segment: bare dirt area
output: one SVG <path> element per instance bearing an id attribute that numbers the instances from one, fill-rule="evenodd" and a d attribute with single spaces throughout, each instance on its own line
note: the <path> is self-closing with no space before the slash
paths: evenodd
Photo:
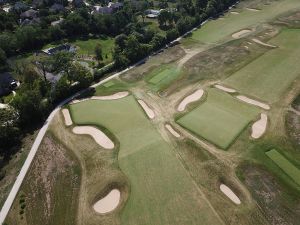
<path id="1" fill-rule="evenodd" d="M 289 136 L 295 145 L 299 147 L 300 145 L 300 116 L 293 112 L 289 111 L 286 114 L 286 130 Z"/>
<path id="2" fill-rule="evenodd" d="M 80 185 L 80 172 L 77 160 L 62 146 L 55 141 L 49 134 L 44 139 L 37 155 L 30 169 L 27 177 L 15 201 L 6 221 L 9 225 L 34 224 L 66 224 L 75 225 L 78 199 L 78 193 Z"/>
<path id="3" fill-rule="evenodd" d="M 288 26 L 286 27 L 293 28 L 300 28 L 300 11 L 296 11 L 298 12 L 294 12 L 291 16 L 291 13 L 289 13 L 278 18 L 274 23 L 274 24 L 279 25 Z"/>
<path id="4" fill-rule="evenodd" d="M 300 208 L 300 199 L 287 194 L 281 187 L 274 177 L 268 172 L 262 168 L 254 165 L 248 165 L 243 168 L 244 183 L 249 189 L 254 199 L 255 199 L 266 216 L 266 217 L 270 224 L 275 225 L 281 224 L 279 225 L 297 224 L 300 220 L 300 216 L 299 212 Z M 293 204 L 287 202 L 289 198 L 294 198 Z"/>

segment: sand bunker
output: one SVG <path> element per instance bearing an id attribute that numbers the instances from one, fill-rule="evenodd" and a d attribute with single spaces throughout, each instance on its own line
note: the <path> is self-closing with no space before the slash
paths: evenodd
<path id="1" fill-rule="evenodd" d="M 77 126 L 73 128 L 73 132 L 76 134 L 87 134 L 93 137 L 94 140 L 101 146 L 106 149 L 112 149 L 114 148 L 114 144 L 103 132 L 98 129 L 94 127 L 88 126 Z"/>
<path id="2" fill-rule="evenodd" d="M 261 137 L 265 132 L 267 127 L 267 123 L 268 119 L 266 114 L 262 113 L 261 114 L 261 118 L 252 125 L 252 132 L 251 137 L 257 139 Z"/>
<path id="3" fill-rule="evenodd" d="M 234 14 L 236 15 L 240 13 L 238 12 L 233 11 L 229 13 Z"/>
<path id="4" fill-rule="evenodd" d="M 121 195 L 119 190 L 118 189 L 115 189 L 111 190 L 109 194 L 108 194 L 103 198 L 97 202 L 95 203 L 93 207 L 95 211 L 102 214 L 110 212 L 114 210 L 119 205 L 120 199 L 120 195 Z"/>
<path id="5" fill-rule="evenodd" d="M 123 92 L 119 92 L 112 95 L 106 96 L 95 96 L 91 97 L 91 99 L 96 100 L 114 100 L 126 97 L 127 95 L 128 97 L 129 92 L 125 91 Z"/>
<path id="6" fill-rule="evenodd" d="M 245 8 L 250 11 L 255 11 L 256 12 L 261 11 L 259 9 L 251 8 Z"/>
<path id="7" fill-rule="evenodd" d="M 242 30 L 233 34 L 232 37 L 236 39 L 240 38 L 253 31 L 248 29 L 247 29 L 243 29 L 245 30 Z"/>
<path id="8" fill-rule="evenodd" d="M 223 184 L 220 185 L 220 190 L 233 202 L 238 205 L 242 203 L 241 202 L 240 200 L 230 188 Z"/>
<path id="9" fill-rule="evenodd" d="M 155 117 L 155 114 L 153 110 L 142 100 L 138 100 L 138 102 L 142 107 L 146 113 L 149 118 L 152 119 Z"/>
<path id="10" fill-rule="evenodd" d="M 223 91 L 230 93 L 236 93 L 236 90 L 234 89 L 225 87 L 221 85 L 215 85 L 215 87 Z"/>
<path id="11" fill-rule="evenodd" d="M 262 103 L 258 101 L 251 99 L 245 96 L 239 95 L 238 94 L 237 98 L 249 104 L 255 105 L 262 108 L 266 110 L 269 110 L 270 108 L 270 106 L 264 103 Z"/>
<path id="12" fill-rule="evenodd" d="M 184 111 L 187 105 L 192 102 L 198 101 L 203 96 L 204 92 L 202 89 L 200 89 L 196 91 L 190 95 L 184 98 L 180 104 L 178 106 L 177 110 L 180 111 Z"/>
<path id="13" fill-rule="evenodd" d="M 179 138 L 181 136 L 178 132 L 174 130 L 172 126 L 170 124 L 166 124 L 165 126 L 168 131 L 174 136 L 177 138 Z"/>
<path id="14" fill-rule="evenodd" d="M 68 109 L 62 109 L 62 111 L 65 121 L 65 125 L 67 126 L 71 126 L 73 124 L 72 121 L 70 114 Z"/>
<path id="15" fill-rule="evenodd" d="M 261 41 L 257 39 L 253 39 L 251 40 L 258 44 L 268 47 L 275 48 L 277 48 L 277 46 L 268 44 Z"/>

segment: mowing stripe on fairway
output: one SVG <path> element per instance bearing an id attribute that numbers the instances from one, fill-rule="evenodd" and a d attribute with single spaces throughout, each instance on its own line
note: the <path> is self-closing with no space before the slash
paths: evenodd
<path id="1" fill-rule="evenodd" d="M 287 174 L 294 182 L 300 186 L 300 170 L 288 160 L 283 156 L 275 149 L 273 149 L 265 153 L 271 160 Z"/>

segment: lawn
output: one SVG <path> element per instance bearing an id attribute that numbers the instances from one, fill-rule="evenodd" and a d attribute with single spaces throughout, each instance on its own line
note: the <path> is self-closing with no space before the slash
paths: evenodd
<path id="1" fill-rule="evenodd" d="M 224 84 L 232 87 L 243 93 L 247 94 L 271 103 L 279 100 L 284 94 L 294 80 L 299 77 L 300 71 L 299 57 L 300 53 L 300 30 L 292 29 L 284 29 L 281 33 L 270 41 L 270 43 L 280 47 L 269 51 L 246 66 L 231 76 L 223 82 Z"/>
<path id="2" fill-rule="evenodd" d="M 108 129 L 120 141 L 120 148 L 118 156 L 119 166 L 128 178 L 130 182 L 130 195 L 125 207 L 121 212 L 121 222 L 125 225 L 139 224 L 160 225 L 168 225 L 179 224 L 184 225 L 199 224 L 199 220 L 204 224 L 220 224 L 220 223 L 202 197 L 200 193 L 180 162 L 176 157 L 172 149 L 162 138 L 148 119 L 132 95 L 118 100 L 110 101 L 98 101 L 92 100 L 86 101 L 76 104 L 70 105 L 71 114 L 73 119 L 76 124 L 81 125 L 88 124 L 102 126 Z"/>
<path id="3" fill-rule="evenodd" d="M 131 85 L 122 81 L 115 79 L 113 79 L 101 85 L 96 87 L 95 89 L 95 93 L 93 93 L 93 95 L 100 96 L 112 94 L 117 93 L 115 92 L 127 91 L 128 89 Z"/>
<path id="4" fill-rule="evenodd" d="M 226 150 L 230 145 L 244 129 L 248 126 L 251 121 L 255 120 L 259 112 L 257 108 L 251 106 L 243 103 L 237 100 L 230 95 L 216 89 L 209 89 L 207 100 L 192 111 L 184 115 L 184 116 L 177 120 L 177 123 L 199 136 Z"/>
<path id="5" fill-rule="evenodd" d="M 166 87 L 173 81 L 178 78 L 180 74 L 180 70 L 174 66 L 170 65 L 164 65 L 155 69 L 149 73 L 146 79 L 148 83 L 152 86 L 155 91 L 157 91 L 161 90 Z"/>
<path id="6" fill-rule="evenodd" d="M 210 21 L 201 28 L 194 32 L 191 37 L 183 41 L 188 43 L 192 42 L 190 39 L 204 43 L 215 43 L 221 41 L 224 37 L 231 38 L 231 34 L 232 34 L 240 30 L 256 24 L 268 21 L 287 11 L 296 9 L 300 7 L 300 1 L 296 0 L 285 0 L 281 1 L 273 2 L 269 5 L 263 6 L 261 11 L 252 11 L 245 9 L 239 9 L 237 10 L 233 9 L 233 11 L 238 11 L 240 14 L 233 14 L 229 13 L 225 15 L 223 19 L 214 20 Z"/>
<path id="7" fill-rule="evenodd" d="M 300 186 L 300 170 L 288 160 L 277 151 L 278 150 L 273 149 L 267 152 L 266 151 L 266 155 L 279 167 L 297 184 Z"/>

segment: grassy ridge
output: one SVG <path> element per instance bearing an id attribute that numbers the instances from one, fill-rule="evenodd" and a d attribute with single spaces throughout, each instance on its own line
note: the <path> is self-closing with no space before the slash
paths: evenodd
<path id="1" fill-rule="evenodd" d="M 79 125 L 87 124 L 104 126 L 112 132 L 118 139 L 120 143 L 120 149 L 118 157 L 120 167 L 130 180 L 131 188 L 130 196 L 121 214 L 121 221 L 123 225 L 142 224 L 160 225 L 177 224 L 185 225 L 198 224 L 200 220 L 204 224 L 219 224 L 219 222 L 198 191 L 196 187 L 176 157 L 168 144 L 161 138 L 160 134 L 156 131 L 135 100 L 131 95 L 120 100 L 108 101 L 86 101 L 76 104 L 70 106 L 72 117 L 75 123 Z"/>
<path id="2" fill-rule="evenodd" d="M 182 126 L 220 147 L 224 149 L 228 148 L 229 146 L 251 121 L 253 121 L 260 111 L 256 108 L 240 102 L 228 94 L 218 90 L 214 89 L 209 89 L 208 94 L 208 98 L 205 102 L 189 113 L 188 113 L 176 121 Z"/>
<path id="3" fill-rule="evenodd" d="M 294 180 L 294 182 L 298 184 L 300 187 L 300 170 L 295 166 L 288 160 L 280 154 L 277 150 L 273 149 L 267 152 L 266 151 L 266 155 L 277 164 L 277 166 L 281 168 L 290 178 Z"/>

